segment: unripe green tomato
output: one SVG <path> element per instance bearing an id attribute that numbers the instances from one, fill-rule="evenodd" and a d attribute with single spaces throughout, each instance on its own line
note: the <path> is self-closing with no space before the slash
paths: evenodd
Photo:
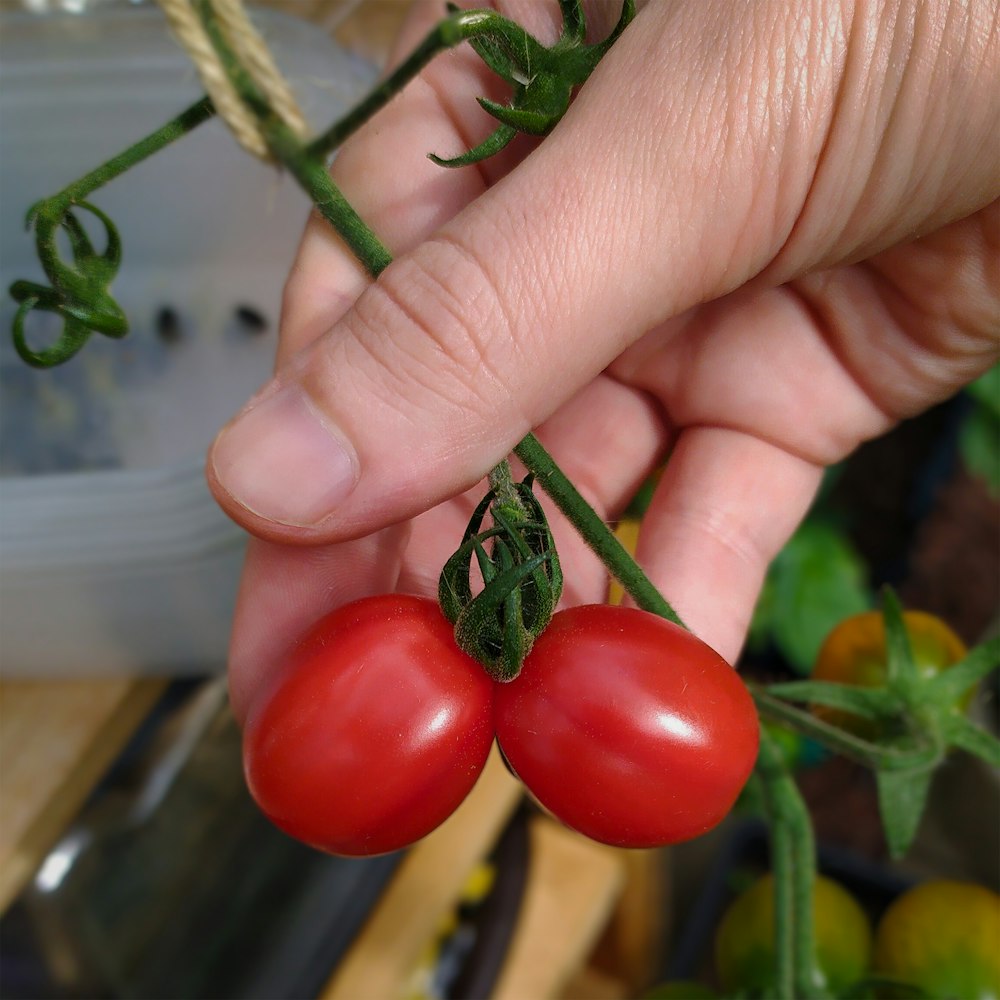
<path id="1" fill-rule="evenodd" d="M 767 991 L 774 983 L 776 973 L 774 879 L 769 873 L 759 879 L 739 896 L 727 909 L 717 930 L 715 941 L 716 972 L 724 991 Z M 872 944 L 872 933 L 869 919 L 856 900 L 839 883 L 819 875 L 814 883 L 813 912 L 816 947 L 818 985 L 836 993 L 863 978 L 868 966 Z"/>

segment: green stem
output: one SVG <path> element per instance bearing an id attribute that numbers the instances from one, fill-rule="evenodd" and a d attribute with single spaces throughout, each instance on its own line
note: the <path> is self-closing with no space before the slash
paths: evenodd
<path id="1" fill-rule="evenodd" d="M 390 252 L 367 225 L 350 204 L 330 176 L 324 164 L 303 154 L 298 140 L 285 125 L 278 123 L 267 130 L 268 144 L 309 196 L 322 216 L 327 220 L 373 277 L 377 277 L 393 260 Z"/>
<path id="2" fill-rule="evenodd" d="M 902 748 L 872 743 L 818 718 L 811 713 L 769 694 L 766 688 L 749 681 L 748 686 L 761 716 L 775 722 L 783 723 L 812 738 L 834 752 L 874 770 L 894 770 L 918 768 L 932 764 L 940 757 L 941 749 L 931 742 Z"/>
<path id="3" fill-rule="evenodd" d="M 320 157 L 311 156 L 294 133 L 271 108 L 265 96 L 240 63 L 215 20 L 215 13 L 209 0 L 200 0 L 198 10 L 207 34 L 240 98 L 254 114 L 269 149 L 288 170 L 313 201 L 317 209 L 332 226 L 373 276 L 377 276 L 391 261 L 391 255 L 348 202 L 333 181 Z"/>
<path id="4" fill-rule="evenodd" d="M 76 204 L 86 199 L 89 194 L 192 130 L 213 115 L 216 110 L 209 97 L 204 97 L 183 111 L 164 125 L 70 185 L 46 201 L 54 203 Z"/>
<path id="5" fill-rule="evenodd" d="M 825 995 L 817 982 L 813 912 L 813 894 L 816 875 L 816 855 L 812 824 L 809 812 L 776 744 L 762 726 L 760 747 L 756 769 L 763 789 L 765 807 L 771 833 L 771 860 L 775 889 L 775 926 L 776 986 L 778 996 L 806 999 Z"/>
<path id="6" fill-rule="evenodd" d="M 513 522 L 521 522 L 526 518 L 527 512 L 518 494 L 508 460 L 502 460 L 488 473 L 488 481 L 496 502 L 503 513 Z"/>
<path id="7" fill-rule="evenodd" d="M 439 23 L 425 38 L 409 57 L 354 107 L 308 145 L 305 152 L 311 159 L 322 159 L 338 147 L 370 118 L 393 99 L 437 55 L 491 29 L 500 17 L 495 11 L 469 10 L 454 13 Z"/>
<path id="8" fill-rule="evenodd" d="M 516 455 L 535 476 L 540 486 L 552 499 L 610 572 L 641 608 L 665 618 L 683 627 L 683 623 L 675 611 L 653 584 L 607 525 L 586 501 L 533 434 L 529 433 L 514 449 Z"/>

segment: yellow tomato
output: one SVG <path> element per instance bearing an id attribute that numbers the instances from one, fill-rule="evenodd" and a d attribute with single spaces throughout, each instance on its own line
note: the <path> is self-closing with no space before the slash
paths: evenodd
<path id="1" fill-rule="evenodd" d="M 876 973 L 914 985 L 935 1000 L 1000 1000 L 1000 895 L 978 884 L 946 880 L 931 880 L 907 891 L 892 904 L 879 922 L 876 934 L 874 964 Z"/>

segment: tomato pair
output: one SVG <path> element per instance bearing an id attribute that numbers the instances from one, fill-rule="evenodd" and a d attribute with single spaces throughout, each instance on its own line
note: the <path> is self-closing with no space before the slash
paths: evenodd
<path id="1" fill-rule="evenodd" d="M 737 673 L 706 645 L 686 631 L 644 611 L 604 606 L 581 606 L 557 613 L 528 656 L 517 679 L 500 685 L 455 645 L 451 627 L 432 600 L 385 594 L 355 602 L 328 614 L 298 645 L 272 685 L 252 708 L 245 730 L 244 755 L 249 788 L 263 811 L 284 831 L 322 850 L 345 855 L 379 854 L 404 847 L 430 832 L 453 812 L 476 783 L 495 736 L 509 764 L 540 804 L 569 826 L 594 839 L 619 846 L 650 847 L 685 840 L 707 831 L 727 814 L 755 763 L 759 729 L 753 702 Z"/>

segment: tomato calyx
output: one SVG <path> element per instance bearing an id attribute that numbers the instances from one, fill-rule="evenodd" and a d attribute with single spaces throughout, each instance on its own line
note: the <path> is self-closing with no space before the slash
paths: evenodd
<path id="1" fill-rule="evenodd" d="M 563 578 L 555 546 L 543 508 L 532 490 L 533 477 L 529 474 L 520 482 L 512 481 L 504 462 L 491 476 L 491 488 L 474 511 L 458 548 L 445 564 L 439 579 L 438 600 L 445 617 L 454 625 L 457 646 L 480 662 L 495 681 L 506 682 L 516 677 L 533 644 L 550 621 L 562 591 Z M 482 589 L 475 593 L 473 587 L 473 558 L 483 580 Z M 483 527 L 489 516 L 490 527 Z"/>
<path id="2" fill-rule="evenodd" d="M 517 24 L 492 12 L 463 10 L 453 3 L 447 5 L 451 17 L 477 18 L 480 30 L 467 36 L 471 46 L 488 68 L 511 87 L 510 104 L 503 105 L 483 97 L 477 99 L 482 108 L 500 124 L 484 141 L 465 153 L 452 158 L 429 154 L 429 158 L 440 167 L 459 167 L 482 161 L 504 149 L 517 134 L 547 135 L 568 109 L 574 90 L 585 82 L 600 60 L 635 15 L 635 0 L 623 0 L 619 21 L 607 38 L 594 44 L 586 44 L 586 18 L 581 0 L 560 0 L 563 24 L 559 39 L 551 46 L 545 46 Z M 452 25 L 447 20 L 441 28 L 450 29 Z"/>
<path id="3" fill-rule="evenodd" d="M 872 768 L 876 773 L 882 817 L 890 852 L 895 858 L 905 854 L 916 833 L 935 768 L 952 748 L 962 749 L 1000 767 L 1000 741 L 973 723 L 964 711 L 978 682 L 1000 665 L 1000 636 L 986 641 L 967 653 L 957 638 L 944 644 L 954 650 L 928 670 L 924 649 L 928 620 L 942 634 L 952 635 L 942 621 L 903 610 L 895 594 L 887 588 L 883 597 L 881 663 L 876 673 L 854 664 L 854 673 L 835 680 L 817 679 L 775 684 L 753 689 L 758 708 L 768 719 L 787 723 L 833 750 Z M 793 702 L 807 702 L 811 711 L 792 706 Z M 868 637 L 856 647 L 867 650 Z M 839 627 L 851 627 L 855 620 L 849 619 Z"/>

